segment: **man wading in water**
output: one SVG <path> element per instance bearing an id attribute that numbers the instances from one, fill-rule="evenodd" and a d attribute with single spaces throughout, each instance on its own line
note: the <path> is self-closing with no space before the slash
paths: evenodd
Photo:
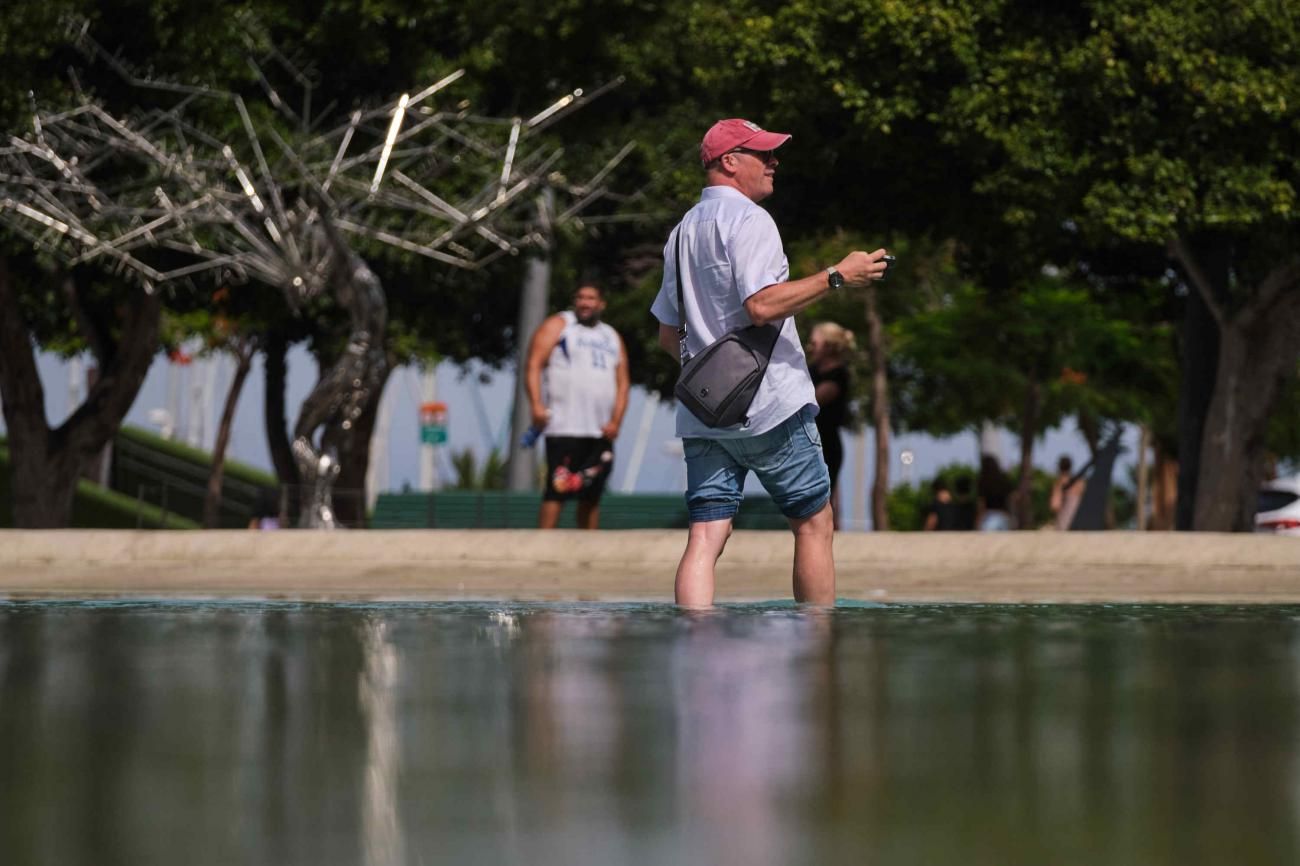
<path id="1" fill-rule="evenodd" d="M 779 232 L 769 213 L 757 204 L 773 193 L 777 150 L 791 136 L 765 131 L 747 120 L 727 119 L 712 125 L 701 143 L 700 155 L 707 179 L 700 200 L 675 227 L 665 247 L 664 281 L 651 309 L 659 324 L 659 343 L 675 357 L 679 357 L 677 279 L 682 283 L 689 350 L 693 355 L 729 331 L 749 325 L 779 324 L 780 332 L 765 375 L 743 425 L 720 429 L 708 427 L 678 402 L 676 420 L 687 466 L 687 500 L 690 524 L 687 546 L 676 573 L 675 598 L 683 606 L 709 606 L 714 600 L 715 565 L 730 534 L 748 472 L 753 471 L 788 520 L 795 536 L 792 592 L 796 601 L 833 606 L 835 598 L 830 481 L 814 419 L 817 411 L 815 393 L 793 316 L 829 292 L 881 278 L 888 267 L 885 250 L 851 252 L 832 268 L 792 281 Z M 681 274 L 675 261 L 680 251 Z"/>

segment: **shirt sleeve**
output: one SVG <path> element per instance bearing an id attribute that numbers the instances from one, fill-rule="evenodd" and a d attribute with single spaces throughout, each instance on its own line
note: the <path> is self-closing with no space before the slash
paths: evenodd
<path id="1" fill-rule="evenodd" d="M 772 217 L 766 210 L 755 206 L 741 221 L 735 233 L 728 243 L 728 255 L 732 264 L 735 283 L 741 300 L 745 300 L 767 286 L 787 281 L 789 271 L 779 232 Z"/>
<path id="2" fill-rule="evenodd" d="M 679 327 L 681 323 L 678 307 L 676 291 L 676 269 L 675 258 L 668 253 L 673 247 L 675 241 L 676 231 L 674 231 L 664 249 L 664 270 L 663 277 L 659 291 L 651 307 L 651 312 L 659 322 L 675 327 Z"/>

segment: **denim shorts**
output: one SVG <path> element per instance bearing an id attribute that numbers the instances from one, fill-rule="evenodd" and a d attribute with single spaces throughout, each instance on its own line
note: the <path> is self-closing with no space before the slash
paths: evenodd
<path id="1" fill-rule="evenodd" d="M 754 437 L 717 439 L 687 437 L 682 441 L 688 473 L 686 499 L 691 523 L 730 519 L 736 514 L 743 497 L 743 489 L 748 472 L 752 470 L 784 515 L 791 519 L 802 519 L 817 513 L 830 498 L 830 481 L 812 408 L 806 405 L 776 428 Z"/>

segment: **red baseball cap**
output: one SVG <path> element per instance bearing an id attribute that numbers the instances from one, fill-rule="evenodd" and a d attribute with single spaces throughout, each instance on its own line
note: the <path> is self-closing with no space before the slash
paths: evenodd
<path id="1" fill-rule="evenodd" d="M 782 145 L 791 138 L 790 134 L 770 132 L 764 130 L 750 121 L 738 118 L 731 118 L 718 121 L 710 128 L 703 138 L 700 147 L 701 164 L 707 165 L 720 156 L 738 147 L 744 147 L 762 151 L 773 150 Z"/>

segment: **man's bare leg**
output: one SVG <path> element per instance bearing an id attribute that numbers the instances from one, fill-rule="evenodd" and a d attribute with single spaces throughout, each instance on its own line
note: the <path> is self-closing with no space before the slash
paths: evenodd
<path id="1" fill-rule="evenodd" d="M 579 528 L 584 529 L 594 530 L 598 528 L 599 518 L 599 502 L 579 501 L 577 507 L 577 524 Z"/>
<path id="2" fill-rule="evenodd" d="M 538 525 L 539 529 L 553 529 L 557 527 L 561 513 L 563 508 L 564 502 L 559 500 L 543 500 L 539 513 Z"/>
<path id="3" fill-rule="evenodd" d="M 687 547 L 677 569 L 675 584 L 675 598 L 678 605 L 686 607 L 707 607 L 713 604 L 715 577 L 715 566 L 732 531 L 732 519 L 690 523 Z"/>
<path id="4" fill-rule="evenodd" d="M 835 574 L 832 548 L 834 533 L 833 513 L 829 501 L 818 512 L 806 518 L 789 520 L 795 539 L 795 546 L 793 570 L 793 593 L 795 601 L 830 606 L 835 604 Z"/>

